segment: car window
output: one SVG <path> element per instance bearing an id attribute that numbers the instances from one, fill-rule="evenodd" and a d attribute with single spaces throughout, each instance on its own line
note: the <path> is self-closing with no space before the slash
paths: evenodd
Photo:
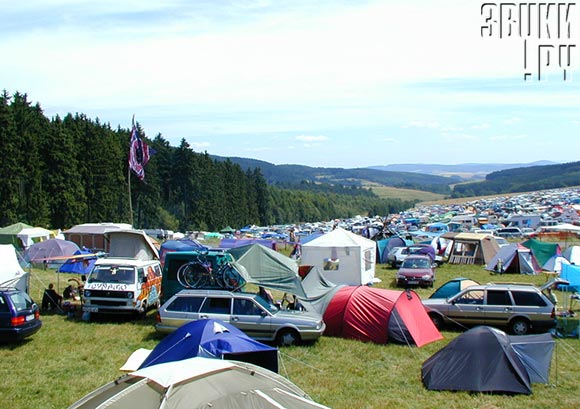
<path id="1" fill-rule="evenodd" d="M 234 299 L 234 315 L 261 315 L 263 310 L 251 300 L 247 299 Z"/>
<path id="2" fill-rule="evenodd" d="M 12 304 L 13 304 L 16 311 L 20 311 L 30 309 L 32 309 L 34 303 L 33 302 L 27 294 L 22 292 L 20 292 L 16 293 L 10 294 L 10 299 L 12 300 Z"/>
<path id="3" fill-rule="evenodd" d="M 215 297 L 217 298 L 208 297 L 202 305 L 201 312 L 216 314 L 230 314 L 231 308 L 230 309 L 231 303 L 231 299 L 229 298 Z"/>
<path id="4" fill-rule="evenodd" d="M 458 304 L 483 304 L 484 295 L 484 291 L 482 290 L 473 290 L 465 292 L 462 296 L 461 296 L 454 301 Z"/>
<path id="5" fill-rule="evenodd" d="M 9 312 L 9 307 L 5 298 L 3 297 L 5 296 L 0 295 L 0 312 Z"/>
<path id="6" fill-rule="evenodd" d="M 165 309 L 169 311 L 184 312 L 198 312 L 204 298 L 205 297 L 176 297 Z"/>
<path id="7" fill-rule="evenodd" d="M 509 295 L 508 291 L 502 290 L 487 290 L 487 305 L 512 305 L 511 299 Z"/>
<path id="8" fill-rule="evenodd" d="M 514 299 L 515 305 L 526 306 L 542 306 L 542 307 L 547 305 L 545 301 L 538 293 L 526 291 L 512 291 L 512 295 Z"/>

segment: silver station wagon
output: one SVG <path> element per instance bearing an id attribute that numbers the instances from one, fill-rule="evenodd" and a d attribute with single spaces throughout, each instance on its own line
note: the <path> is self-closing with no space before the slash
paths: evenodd
<path id="1" fill-rule="evenodd" d="M 524 335 L 533 330 L 538 332 L 548 330 L 556 325 L 555 306 L 542 291 L 554 284 L 548 283 L 540 288 L 531 285 L 504 283 L 490 283 L 490 284 L 470 286 L 453 296 L 446 299 L 427 299 L 422 301 L 429 315 L 436 326 L 441 328 L 446 324 L 456 324 L 463 326 L 485 325 L 506 328 L 515 335 Z"/>
<path id="2" fill-rule="evenodd" d="M 294 345 L 303 342 L 315 341 L 324 333 L 325 325 L 321 315 L 311 312 L 292 310 L 284 310 L 266 301 L 256 293 L 222 291 L 218 290 L 182 290 L 169 299 L 160 307 L 157 316 L 156 330 L 163 333 L 170 333 L 185 323 L 201 319 L 218 319 L 231 324 L 238 328 L 254 339 L 264 341 L 273 341 L 280 345 Z"/>

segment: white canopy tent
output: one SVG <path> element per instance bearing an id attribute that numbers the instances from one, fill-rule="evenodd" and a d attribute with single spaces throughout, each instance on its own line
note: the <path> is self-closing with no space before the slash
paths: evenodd
<path id="1" fill-rule="evenodd" d="M 38 241 L 42 241 L 50 239 L 53 235 L 52 231 L 39 227 L 33 227 L 31 228 L 25 228 L 20 231 L 17 236 L 22 242 L 25 249 L 33 244 Z"/>
<path id="2" fill-rule="evenodd" d="M 336 284 L 359 285 L 365 285 L 375 281 L 376 250 L 376 243 L 369 239 L 340 228 L 336 228 L 332 231 L 306 243 L 301 246 L 301 257 L 300 264 L 315 266 L 323 273 L 326 278 Z"/>

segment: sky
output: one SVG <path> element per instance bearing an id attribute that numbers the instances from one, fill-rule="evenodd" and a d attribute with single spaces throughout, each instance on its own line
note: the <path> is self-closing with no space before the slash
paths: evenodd
<path id="1" fill-rule="evenodd" d="M 184 138 L 193 150 L 221 156 L 253 158 L 276 164 L 297 164 L 316 167 L 352 168 L 405 163 L 459 164 L 464 163 L 526 163 L 541 160 L 563 163 L 580 160 L 580 4 L 557 8 L 517 7 L 471 0 L 194 0 L 142 1 L 27 0 L 19 2 L 0 0 L 0 89 L 27 94 L 30 101 L 39 103 L 49 118 L 78 112 L 116 127 L 130 128 L 133 115 L 150 139 L 159 134 L 173 146 L 178 146 Z"/>

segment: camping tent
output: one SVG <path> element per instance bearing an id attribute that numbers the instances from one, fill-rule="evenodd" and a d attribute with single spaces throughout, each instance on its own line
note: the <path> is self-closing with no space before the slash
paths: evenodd
<path id="1" fill-rule="evenodd" d="M 580 246 L 574 245 L 576 246 L 571 246 L 565 249 L 562 254 L 571 264 L 580 265 Z"/>
<path id="2" fill-rule="evenodd" d="M 232 248 L 227 251 L 232 255 L 235 261 L 234 265 L 246 282 L 269 288 L 283 292 L 294 294 L 301 297 L 305 296 L 300 277 L 298 273 L 298 266 L 295 260 L 288 257 L 268 247 L 258 244 L 252 244 L 245 246 Z"/>
<path id="3" fill-rule="evenodd" d="M 560 278 L 568 281 L 570 283 L 567 285 L 559 285 L 558 287 L 561 291 L 574 292 L 580 292 L 580 266 L 572 265 L 562 265 L 562 270 L 560 274 Z"/>
<path id="4" fill-rule="evenodd" d="M 539 265 L 542 266 L 546 264 L 551 257 L 561 254 L 561 250 L 558 243 L 549 243 L 534 239 L 530 239 L 520 243 L 531 250 Z"/>
<path id="5" fill-rule="evenodd" d="M 5 286 L 12 286 L 28 293 L 28 279 L 29 275 L 22 269 L 18 261 L 16 250 L 12 244 L 0 244 L 0 285 Z"/>
<path id="6" fill-rule="evenodd" d="M 489 264 L 490 261 L 501 248 L 493 236 L 489 234 L 471 233 L 465 233 L 449 232 L 440 236 L 440 240 L 449 243 L 446 247 L 445 255 L 447 256 L 449 264 L 471 264 L 482 265 Z"/>
<path id="7" fill-rule="evenodd" d="M 365 286 L 355 286 L 337 285 L 327 280 L 317 268 L 313 268 L 302 282 L 308 298 L 299 300 L 308 310 L 317 312 L 322 315 L 327 326 L 325 335 L 363 340 L 382 344 L 391 341 L 413 344 L 420 346 L 441 339 L 441 335 L 427 314 L 417 294 L 412 291 L 399 291 L 382 289 Z"/>
<path id="8" fill-rule="evenodd" d="M 562 266 L 564 264 L 570 264 L 570 263 L 564 256 L 560 255 L 555 255 L 551 257 L 542 265 L 542 270 L 559 273 L 561 272 Z"/>
<path id="9" fill-rule="evenodd" d="M 422 366 L 422 381 L 428 390 L 442 390 L 505 393 L 514 394 L 531 394 L 531 382 L 547 383 L 554 344 L 550 334 L 515 336 L 509 336 L 497 329 L 485 326 L 477 326 L 460 335 L 425 361 Z"/>
<path id="10" fill-rule="evenodd" d="M 387 256 L 391 249 L 395 247 L 404 247 L 409 244 L 413 244 L 398 236 L 391 237 L 379 240 L 376 241 L 377 249 L 377 262 L 384 264 L 388 263 Z"/>
<path id="11" fill-rule="evenodd" d="M 540 272 L 541 268 L 532 251 L 528 248 L 518 243 L 513 243 L 506 246 L 502 247 L 490 262 L 487 264 L 486 269 L 500 273 L 536 274 Z"/>
<path id="12" fill-rule="evenodd" d="M 39 227 L 30 227 L 28 228 L 23 228 L 17 235 L 17 236 L 23 244 L 24 248 L 28 248 L 36 242 L 47 240 L 51 238 L 55 234 L 50 230 Z"/>
<path id="13" fill-rule="evenodd" d="M 164 338 L 151 352 L 138 369 L 166 362 L 181 360 L 199 356 L 208 358 L 227 359 L 251 363 L 265 368 L 274 372 L 278 372 L 278 349 L 256 341 L 237 328 L 230 324 L 219 320 L 209 319 L 204 319 L 186 323 Z"/>
<path id="14" fill-rule="evenodd" d="M 37 263 L 45 261 L 52 262 L 59 259 L 61 264 L 66 258 L 75 254 L 75 252 L 79 251 L 79 247 L 74 243 L 69 241 L 54 238 L 33 244 L 25 251 L 25 258 L 28 262 Z"/>
<path id="15" fill-rule="evenodd" d="M 336 228 L 332 231 L 321 236 L 301 246 L 301 264 L 315 266 L 325 273 L 330 280 L 336 284 L 359 285 L 372 283 L 375 275 L 376 242 L 340 228 Z"/>
<path id="16" fill-rule="evenodd" d="M 478 285 L 479 283 L 473 280 L 466 278 L 456 278 L 446 282 L 437 289 L 429 298 L 448 298 L 458 293 L 464 289 L 472 285 Z"/>
<path id="17" fill-rule="evenodd" d="M 315 402 L 303 391 L 284 377 L 255 365 L 239 362 L 196 357 L 188 359 L 164 363 L 148 367 L 126 375 L 93 391 L 69 407 L 69 409 L 106 407 L 150 409 L 159 408 L 171 408 L 175 409 L 211 407 L 220 408 L 303 408 L 327 408 Z"/>
<path id="18" fill-rule="evenodd" d="M 335 293 L 324 312 L 323 317 L 327 327 L 324 335 L 341 337 L 383 344 L 392 341 L 420 346 L 443 338 L 428 316 L 418 295 L 411 290 L 405 291 L 388 290 L 365 286 L 344 286 Z"/>
<path id="19" fill-rule="evenodd" d="M 12 244 L 15 248 L 22 249 L 24 248 L 23 242 L 17 236 L 23 229 L 28 228 L 32 228 L 32 226 L 24 223 L 19 222 L 5 227 L 0 229 L 0 244 Z"/>
<path id="20" fill-rule="evenodd" d="M 75 242 L 80 248 L 85 247 L 93 251 L 109 251 L 109 243 L 105 236 L 106 233 L 119 230 L 129 230 L 133 228 L 130 224 L 118 223 L 86 223 L 77 225 L 63 232 L 64 235 L 67 240 Z"/>
<path id="21" fill-rule="evenodd" d="M 60 273 L 64 273 L 84 275 L 88 275 L 92 269 L 97 259 L 97 255 L 87 250 L 79 250 L 73 254 L 73 257 L 68 259 L 61 265 L 57 271 Z"/>

